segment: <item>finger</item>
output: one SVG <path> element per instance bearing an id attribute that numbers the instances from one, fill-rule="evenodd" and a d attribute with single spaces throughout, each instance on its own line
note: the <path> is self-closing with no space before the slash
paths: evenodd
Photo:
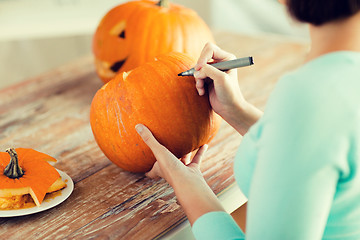
<path id="1" fill-rule="evenodd" d="M 152 168 L 149 172 L 145 173 L 146 176 L 153 179 L 156 179 L 161 177 L 159 172 L 158 169 L 158 165 L 159 164 L 155 163 Z"/>
<path id="2" fill-rule="evenodd" d="M 207 151 L 208 147 L 208 145 L 206 144 L 204 145 L 198 149 L 198 150 L 193 159 L 191 163 L 198 164 L 200 167 L 201 163 L 201 162 L 205 152 Z"/>
<path id="3" fill-rule="evenodd" d="M 155 174 L 152 170 L 144 174 L 149 178 L 154 179 L 159 178 L 157 174 Z"/>
<path id="4" fill-rule="evenodd" d="M 137 131 L 142 138 L 143 140 L 148 146 L 153 153 L 158 163 L 165 167 L 169 169 L 175 169 L 176 167 L 183 166 L 177 158 L 164 146 L 159 143 L 148 128 L 141 124 L 137 124 L 135 127 Z"/>
<path id="5" fill-rule="evenodd" d="M 208 64 L 207 64 L 199 70 L 194 73 L 194 76 L 196 80 L 196 82 L 200 80 L 205 80 L 203 79 L 209 78 L 213 80 L 215 82 L 221 83 L 226 81 L 228 77 L 228 73 L 226 73 Z M 200 83 L 199 86 L 201 86 L 202 87 Z"/>
<path id="6" fill-rule="evenodd" d="M 205 94 L 205 81 L 203 79 L 199 79 L 197 80 L 196 81 L 196 88 L 198 92 L 199 95 L 201 96 Z"/>
<path id="7" fill-rule="evenodd" d="M 191 161 L 191 152 L 187 154 L 181 158 L 181 162 L 182 161 L 184 165 L 188 165 Z"/>
<path id="8" fill-rule="evenodd" d="M 163 147 L 155 138 L 149 129 L 145 126 L 141 124 L 138 124 L 135 126 L 136 130 L 143 140 L 148 146 L 151 149 L 155 156 L 156 157 L 159 152 L 162 151 Z"/>
<path id="9" fill-rule="evenodd" d="M 204 79 L 197 79 L 196 83 L 196 87 L 199 88 L 204 88 L 205 83 Z"/>
<path id="10" fill-rule="evenodd" d="M 196 65 L 195 66 L 195 70 L 199 70 L 200 69 L 207 63 L 212 59 L 220 61 L 224 61 L 231 60 L 236 58 L 234 55 L 223 50 L 216 45 L 212 43 L 207 43 L 204 47 L 201 53 Z"/>

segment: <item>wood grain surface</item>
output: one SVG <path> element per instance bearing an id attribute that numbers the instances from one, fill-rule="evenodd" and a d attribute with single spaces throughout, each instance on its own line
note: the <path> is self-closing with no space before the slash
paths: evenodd
<path id="1" fill-rule="evenodd" d="M 142 174 L 127 173 L 110 162 L 102 153 L 94 140 L 89 123 L 89 110 L 91 101 L 95 93 L 103 84 L 95 74 L 92 56 L 88 56 L 44 74 L 27 80 L 19 84 L 0 90 L 0 152 L 9 147 L 19 147 L 32 148 L 50 155 L 59 160 L 54 166 L 70 175 L 75 184 L 74 192 L 67 200 L 58 206 L 46 211 L 26 216 L 5 218 L 0 218 L 0 239 L 152 239 L 156 238 L 186 219 L 185 214 L 177 202 L 173 191 L 165 181 L 148 179 Z M 230 33 L 216 32 L 215 37 L 219 46 L 239 57 L 254 56 L 255 66 L 239 69 L 239 83 L 244 95 L 251 102 L 263 110 L 267 99 L 279 77 L 286 72 L 290 71 L 303 63 L 308 44 L 276 36 L 246 36 Z M 210 144 L 201 168 L 205 179 L 217 195 L 234 182 L 232 167 L 235 154 L 242 137 L 223 121 L 220 131 Z"/>

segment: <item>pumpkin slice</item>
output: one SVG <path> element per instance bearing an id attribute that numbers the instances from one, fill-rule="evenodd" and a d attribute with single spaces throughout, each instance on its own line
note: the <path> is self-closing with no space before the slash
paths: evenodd
<path id="1" fill-rule="evenodd" d="M 5 198 L 30 194 L 36 205 L 39 207 L 47 192 L 52 192 L 60 189 L 66 186 L 66 183 L 62 181 L 60 176 L 56 169 L 47 162 L 50 161 L 57 161 L 53 157 L 39 152 L 32 149 L 19 148 L 15 149 L 6 149 L 6 152 L 0 152 L 0 197 Z"/>
<path id="2" fill-rule="evenodd" d="M 48 188 L 47 193 L 51 193 L 57 191 L 66 187 L 66 184 L 61 178 L 60 176 L 52 185 Z"/>
<path id="3" fill-rule="evenodd" d="M 20 188 L 4 189 L 0 189 L 0 198 L 6 198 L 14 196 L 29 194 L 30 194 L 30 188 L 28 187 L 24 187 L 26 188 Z M 51 193 L 59 190 L 65 187 L 66 187 L 66 183 L 60 177 L 48 188 L 47 193 Z"/>
<path id="4" fill-rule="evenodd" d="M 29 187 L 27 188 L 4 189 L 0 189 L 0 210 L 20 209 L 21 208 L 26 207 L 29 203 L 34 202 L 33 198 L 30 194 L 30 188 Z M 50 193 L 55 192 L 66 187 L 66 183 L 60 177 L 48 188 L 47 193 Z"/>

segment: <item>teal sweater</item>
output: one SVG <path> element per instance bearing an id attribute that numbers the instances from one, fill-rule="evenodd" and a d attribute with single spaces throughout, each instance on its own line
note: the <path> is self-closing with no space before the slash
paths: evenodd
<path id="1" fill-rule="evenodd" d="M 193 233 L 197 239 L 265 239 L 278 240 L 289 239 L 293 240 L 330 239 L 360 239 L 360 53 L 342 51 L 324 55 L 307 63 L 302 67 L 280 79 L 269 99 L 263 115 L 257 123 L 253 125 L 243 139 L 235 159 L 234 168 L 235 178 L 240 188 L 248 198 L 247 227 L 245 236 L 227 212 L 211 212 L 200 217 L 193 225 Z"/>

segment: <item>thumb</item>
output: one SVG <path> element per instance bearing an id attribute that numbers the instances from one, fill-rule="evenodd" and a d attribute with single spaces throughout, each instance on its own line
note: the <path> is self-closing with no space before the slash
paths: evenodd
<path id="1" fill-rule="evenodd" d="M 208 145 L 206 144 L 202 146 L 201 146 L 196 153 L 191 163 L 194 163 L 199 165 L 200 167 L 201 163 L 201 162 L 205 152 L 207 151 L 208 147 Z"/>
<path id="2" fill-rule="evenodd" d="M 155 163 L 152 170 L 148 173 L 148 177 L 162 176 L 162 172 L 167 170 L 165 169 L 172 169 L 180 167 L 184 166 L 183 165 L 166 147 L 159 143 L 148 128 L 141 124 L 137 124 L 135 127 L 140 136 L 150 149 L 156 158 L 159 165 Z M 162 170 L 161 166 L 163 166 Z"/>

